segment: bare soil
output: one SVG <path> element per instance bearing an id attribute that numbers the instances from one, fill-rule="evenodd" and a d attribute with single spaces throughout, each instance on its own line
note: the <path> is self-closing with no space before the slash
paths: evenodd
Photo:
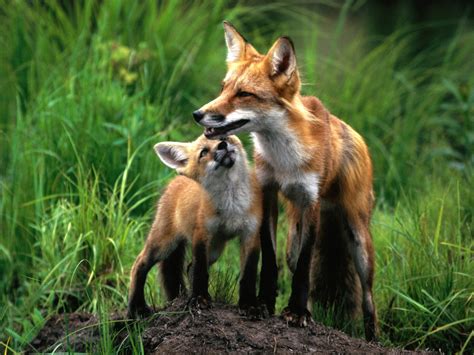
<path id="1" fill-rule="evenodd" d="M 124 319 L 125 314 L 112 314 L 108 320 L 112 329 L 108 340 L 125 352 L 133 351 L 133 343 L 127 330 L 140 328 L 145 353 L 227 353 L 231 352 L 286 353 L 291 352 L 302 353 L 315 352 L 326 353 L 330 352 L 347 353 L 408 353 L 408 351 L 397 349 L 388 349 L 374 343 L 368 343 L 361 339 L 355 339 L 341 332 L 316 323 L 304 328 L 289 327 L 283 320 L 276 316 L 263 320 L 253 321 L 241 316 L 235 306 L 214 303 L 210 309 L 203 310 L 185 311 L 186 302 L 181 299 L 175 301 L 149 318 L 138 322 Z M 103 352 L 104 341 L 101 342 L 101 320 L 95 315 L 84 313 L 60 314 L 50 318 L 26 351 L 48 352 L 52 351 Z M 102 330 L 102 340 L 106 336 Z"/>

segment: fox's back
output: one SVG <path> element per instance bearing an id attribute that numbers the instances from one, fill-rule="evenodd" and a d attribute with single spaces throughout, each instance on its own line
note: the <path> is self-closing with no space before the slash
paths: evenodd
<path id="1" fill-rule="evenodd" d="M 161 231 L 161 235 L 174 235 L 192 236 L 193 231 L 200 219 L 206 217 L 201 215 L 203 211 L 207 211 L 211 215 L 213 210 L 209 197 L 201 185 L 197 182 L 185 176 L 176 176 L 168 185 L 158 202 L 157 217 L 153 226 Z"/>
<path id="2" fill-rule="evenodd" d="M 365 194 L 372 189 L 372 165 L 367 145 L 361 136 L 347 123 L 335 116 L 329 113 L 320 100 L 312 96 L 306 96 L 301 98 L 305 107 L 316 119 L 318 123 L 318 127 L 312 131 L 314 135 L 318 135 L 319 147 L 324 153 L 325 176 L 321 184 L 321 197 L 336 201 L 346 195 L 354 196 L 352 193 L 358 189 L 363 191 Z"/>

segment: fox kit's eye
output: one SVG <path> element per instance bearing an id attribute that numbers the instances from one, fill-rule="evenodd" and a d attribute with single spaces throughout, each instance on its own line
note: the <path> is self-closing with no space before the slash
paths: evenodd
<path id="1" fill-rule="evenodd" d="M 208 154 L 209 150 L 208 148 L 203 148 L 200 153 L 199 155 L 199 159 L 200 159 Z"/>
<path id="2" fill-rule="evenodd" d="M 255 96 L 255 94 L 245 91 L 239 90 L 236 95 L 238 97 L 246 97 Z"/>

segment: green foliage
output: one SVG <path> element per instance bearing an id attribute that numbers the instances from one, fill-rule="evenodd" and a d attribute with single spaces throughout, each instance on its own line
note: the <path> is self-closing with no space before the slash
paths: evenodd
<path id="1" fill-rule="evenodd" d="M 224 18 L 234 22 L 260 51 L 268 48 L 277 35 L 285 32 L 295 38 L 305 93 L 318 95 L 332 112 L 354 126 L 367 139 L 374 162 L 377 206 L 372 225 L 377 255 L 375 294 L 381 325 L 381 340 L 389 345 L 471 352 L 472 348 L 474 274 L 472 230 L 473 209 L 474 93 L 473 61 L 474 31 L 461 21 L 449 42 L 434 43 L 424 50 L 413 50 L 420 27 L 404 28 L 378 41 L 357 30 L 346 39 L 347 6 L 342 9 L 335 29 L 328 29 L 326 19 L 298 6 L 229 4 L 225 2 L 123 1 L 46 2 L 2 1 L 0 17 L 0 285 L 0 345 L 23 351 L 51 314 L 79 310 L 100 313 L 101 351 L 110 352 L 117 350 L 143 352 L 139 328 L 133 328 L 119 350 L 111 341 L 115 334 L 106 315 L 110 310 L 125 309 L 130 267 L 143 244 L 159 192 L 173 174 L 155 158 L 152 145 L 161 140 L 191 140 L 202 132 L 191 120 L 190 113 L 216 95 L 225 70 L 225 50 L 221 22 Z M 211 272 L 211 295 L 218 300 L 237 302 L 239 258 L 237 243 L 232 243 Z M 292 277 L 285 265 L 284 250 L 286 225 L 283 213 L 279 223 L 279 244 L 278 259 L 280 268 L 278 310 L 287 305 Z M 361 336 L 361 326 L 338 321 L 337 310 L 314 309 L 316 319 Z M 153 305 L 163 305 L 164 299 L 155 278 L 149 277 L 146 296 Z M 250 141 L 243 137 L 250 151 Z"/>
<path id="2" fill-rule="evenodd" d="M 393 343 L 405 342 L 409 348 L 429 346 L 434 349 L 443 349 L 458 350 L 462 348 L 474 326 L 472 291 L 474 269 L 472 263 L 473 253 L 472 224 L 464 224 L 461 197 L 467 192 L 468 186 L 462 187 L 458 184 L 451 184 L 446 188 L 435 183 L 430 186 L 432 192 L 416 200 L 410 199 L 410 204 L 400 203 L 393 215 L 378 213 L 375 219 L 374 233 L 386 239 L 378 239 L 378 247 L 380 251 L 377 256 L 378 274 L 377 294 L 379 303 L 389 305 L 380 311 L 381 326 Z"/>

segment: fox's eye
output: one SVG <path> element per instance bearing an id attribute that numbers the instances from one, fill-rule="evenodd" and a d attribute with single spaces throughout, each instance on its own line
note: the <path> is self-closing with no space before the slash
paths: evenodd
<path id="1" fill-rule="evenodd" d="M 203 148 L 200 153 L 199 158 L 200 159 L 208 154 L 209 150 L 208 148 Z"/>
<path id="2" fill-rule="evenodd" d="M 239 90 L 236 95 L 238 97 L 246 97 L 255 96 L 255 94 L 245 91 Z"/>

